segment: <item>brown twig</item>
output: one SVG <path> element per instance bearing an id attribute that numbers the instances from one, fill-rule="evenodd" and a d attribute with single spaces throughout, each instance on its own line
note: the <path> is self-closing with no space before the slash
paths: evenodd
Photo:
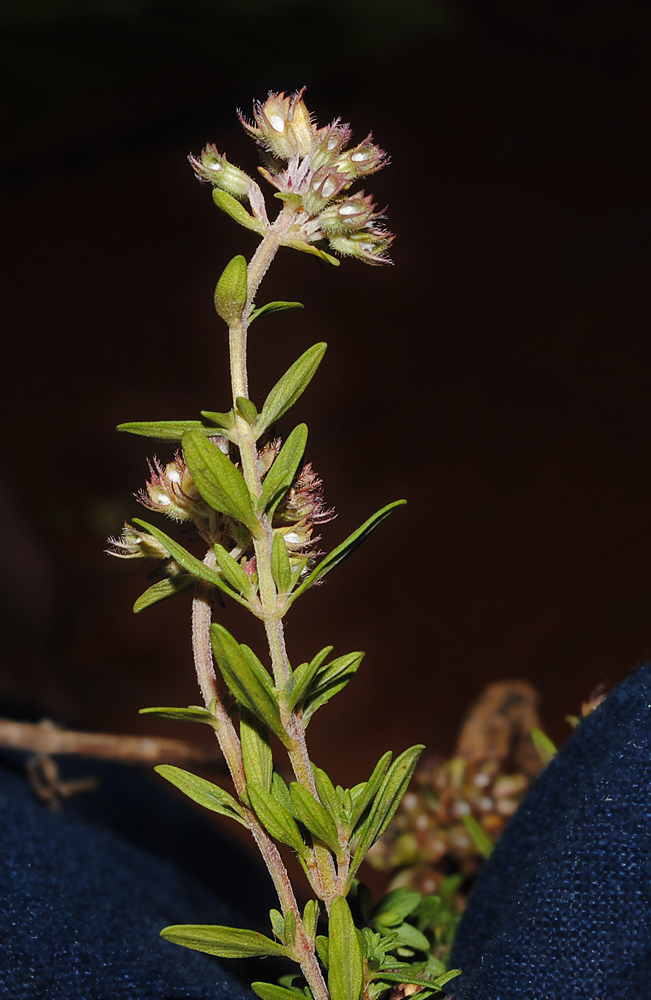
<path id="1" fill-rule="evenodd" d="M 20 722 L 0 718 L 0 746 L 24 750 L 42 754 L 71 754 L 102 758 L 125 763 L 142 764 L 197 762 L 213 763 L 221 767 L 221 760 L 216 761 L 214 752 L 188 744 L 179 739 L 127 735 L 90 733 L 61 729 L 48 719 L 36 724 Z"/>

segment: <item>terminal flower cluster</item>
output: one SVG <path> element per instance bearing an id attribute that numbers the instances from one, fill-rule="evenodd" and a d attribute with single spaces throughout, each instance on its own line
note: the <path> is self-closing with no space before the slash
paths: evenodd
<path id="1" fill-rule="evenodd" d="M 271 93 L 265 102 L 254 103 L 252 123 L 240 115 L 241 124 L 262 149 L 264 164 L 258 168 L 263 177 L 277 189 L 277 197 L 284 201 L 290 221 L 283 234 L 282 243 L 302 250 L 327 239 L 330 248 L 341 255 L 350 255 L 371 264 L 390 263 L 387 253 L 394 236 L 379 223 L 382 217 L 372 197 L 362 190 L 349 194 L 354 182 L 378 171 L 388 162 L 385 152 L 373 143 L 371 134 L 355 146 L 350 147 L 351 128 L 337 119 L 321 129 L 315 125 L 304 102 L 302 90 L 292 96 Z M 236 198 L 248 200 L 253 215 L 251 228 L 258 228 L 260 232 L 271 228 L 259 184 L 233 164 L 212 145 L 207 145 L 199 157 L 189 156 L 190 162 L 198 177 Z"/>

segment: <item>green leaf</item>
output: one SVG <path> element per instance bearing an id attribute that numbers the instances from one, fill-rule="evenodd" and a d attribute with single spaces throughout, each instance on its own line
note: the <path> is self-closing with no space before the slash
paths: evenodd
<path id="1" fill-rule="evenodd" d="M 278 533 L 274 533 L 273 537 L 271 559 L 271 569 L 273 578 L 280 596 L 286 595 L 289 591 L 292 576 L 287 547 L 282 534 Z"/>
<path id="2" fill-rule="evenodd" d="M 289 435 L 282 448 L 263 480 L 262 489 L 259 501 L 259 511 L 269 510 L 269 517 L 272 517 L 274 509 L 291 486 L 300 465 L 305 449 L 308 433 L 306 424 L 299 424 Z"/>
<path id="3" fill-rule="evenodd" d="M 287 988 L 274 984 L 255 982 L 251 984 L 252 990 L 263 1000 L 306 1000 L 306 996 L 304 992 L 300 990 L 292 988 Z"/>
<path id="4" fill-rule="evenodd" d="M 178 788 L 187 796 L 207 809 L 235 820 L 242 825 L 248 828 L 245 813 L 239 804 L 229 793 L 207 780 L 173 765 L 159 765 L 154 768 L 155 771 Z"/>
<path id="5" fill-rule="evenodd" d="M 412 984 L 430 987 L 440 990 L 448 982 L 460 974 L 460 970 L 451 970 L 433 979 L 422 973 L 426 967 L 426 963 L 413 963 L 403 968 L 395 969 L 379 970 L 371 973 L 371 979 L 382 982 Z"/>
<path id="6" fill-rule="evenodd" d="M 241 472 L 217 446 L 196 431 L 188 431 L 183 436 L 182 443 L 185 460 L 196 485 L 202 497 L 214 509 L 230 516 L 247 526 L 254 536 L 260 532 L 259 524 L 254 513 L 249 492 Z"/>
<path id="7" fill-rule="evenodd" d="M 386 829 L 394 815 L 406 790 L 418 760 L 424 748 L 424 745 L 416 745 L 401 753 L 390 766 L 377 794 L 367 818 L 360 829 L 360 839 L 349 871 L 349 885 L 367 852 Z"/>
<path id="8" fill-rule="evenodd" d="M 331 780 L 325 771 L 312 764 L 312 769 L 319 798 L 324 807 L 337 824 L 343 824 L 342 806 L 340 799 L 335 789 Z"/>
<path id="9" fill-rule="evenodd" d="M 273 756 L 266 731 L 259 719 L 246 709 L 242 707 L 240 721 L 240 734 L 243 763 L 247 782 L 256 781 L 267 791 L 271 791 L 273 771 Z"/>
<path id="10" fill-rule="evenodd" d="M 215 435 L 215 426 L 207 426 L 204 422 L 196 420 L 166 420 L 162 421 L 130 422 L 121 423 L 116 427 L 118 431 L 145 437 L 174 442 L 181 441 L 183 434 L 188 430 L 195 430 L 203 434 L 210 435 Z"/>
<path id="11" fill-rule="evenodd" d="M 220 574 L 195 557 L 176 541 L 155 526 L 139 518 L 134 518 L 134 523 L 144 528 L 163 544 L 173 558 L 189 573 L 194 577 L 206 580 L 223 591 L 239 603 L 249 608 L 248 602 L 233 592 L 231 588 L 226 585 Z"/>
<path id="12" fill-rule="evenodd" d="M 292 604 L 295 599 L 321 579 L 343 560 L 348 557 L 395 508 L 406 503 L 404 499 L 389 504 L 373 515 L 322 560 L 293 593 L 287 603 Z"/>
<path id="13" fill-rule="evenodd" d="M 298 239 L 289 237 L 285 237 L 280 240 L 281 245 L 287 246 L 298 250 L 302 252 L 309 253 L 316 256 L 334 266 L 340 266 L 340 261 L 325 251 L 305 241 Z"/>
<path id="14" fill-rule="evenodd" d="M 297 824 L 293 816 L 268 792 L 259 784 L 254 781 L 248 784 L 248 793 L 254 810 L 260 821 L 271 836 L 276 840 L 286 844 L 304 856 L 308 856 L 309 852 L 304 842 Z"/>
<path id="15" fill-rule="evenodd" d="M 282 945 L 259 933 L 252 930 L 215 925 L 188 925 L 172 925 L 165 928 L 160 932 L 164 939 L 188 948 L 225 958 L 238 958 L 271 956 L 284 957 L 288 955 L 288 950 Z"/>
<path id="16" fill-rule="evenodd" d="M 296 913 L 292 910 L 288 910 L 285 920 L 285 925 L 284 940 L 286 945 L 293 948 L 295 941 L 297 925 L 296 918 Z"/>
<path id="17" fill-rule="evenodd" d="M 289 813 L 293 813 L 293 807 L 289 790 L 284 780 L 278 772 L 274 771 L 272 779 L 272 795 Z"/>
<path id="18" fill-rule="evenodd" d="M 326 343 L 317 343 L 302 354 L 279 380 L 270 392 L 265 401 L 257 426 L 257 430 L 260 435 L 273 423 L 292 407 L 306 388 L 318 368 L 327 347 Z"/>
<path id="19" fill-rule="evenodd" d="M 210 725 L 214 728 L 216 724 L 216 720 L 213 714 L 205 708 L 197 706 L 189 706 L 186 708 L 178 707 L 149 707 L 140 709 L 139 714 L 151 715 L 172 721 L 202 723 Z"/>
<path id="20" fill-rule="evenodd" d="M 234 219 L 237 223 L 262 235 L 266 235 L 266 228 L 264 224 L 250 215 L 243 205 L 228 193 L 217 188 L 213 188 L 212 194 L 213 200 L 217 207 Z"/>
<path id="21" fill-rule="evenodd" d="M 207 420 L 209 420 L 220 429 L 220 433 L 223 431 L 232 430 L 235 425 L 235 415 L 232 409 L 228 412 L 210 411 L 201 410 L 201 415 Z M 218 436 L 213 428 L 212 430 L 213 436 Z"/>
<path id="22" fill-rule="evenodd" d="M 211 641 L 214 654 L 227 686 L 235 698 L 255 715 L 287 745 L 292 743 L 281 722 L 279 708 L 273 692 L 273 687 L 270 676 L 258 660 L 247 655 L 245 650 L 224 627 L 216 623 L 211 626 Z"/>
<path id="23" fill-rule="evenodd" d="M 534 727 L 531 731 L 531 737 L 535 747 L 545 767 L 553 759 L 557 751 L 555 746 L 548 736 L 539 729 Z"/>
<path id="24" fill-rule="evenodd" d="M 426 936 L 410 923 L 404 922 L 397 929 L 398 938 L 395 943 L 396 947 L 407 947 L 412 949 L 429 953 L 430 947 L 430 943 Z"/>
<path id="25" fill-rule="evenodd" d="M 133 606 L 133 612 L 138 613 L 147 608 L 169 597 L 173 597 L 190 589 L 195 583 L 195 578 L 187 576 L 178 576 L 173 578 L 168 577 L 161 579 L 148 588 L 136 601 Z"/>
<path id="26" fill-rule="evenodd" d="M 246 302 L 248 289 L 247 280 L 247 261 L 242 255 L 236 255 L 226 266 L 220 277 L 215 290 L 214 299 L 215 308 L 219 316 L 230 326 L 241 318 L 244 306 Z"/>
<path id="27" fill-rule="evenodd" d="M 421 894 L 416 891 L 410 891 L 402 886 L 387 893 L 377 904 L 372 915 L 372 921 L 384 927 L 394 927 L 401 924 L 407 916 L 411 914 L 421 902 Z"/>
<path id="28" fill-rule="evenodd" d="M 294 814 L 297 818 L 308 830 L 314 836 L 325 844 L 335 854 L 339 853 L 340 849 L 336 825 L 334 820 L 321 803 L 317 801 L 309 791 L 297 782 L 292 782 L 289 788 Z"/>
<path id="29" fill-rule="evenodd" d="M 252 586 L 251 581 L 243 568 L 226 550 L 221 544 L 215 543 L 214 548 L 217 564 L 226 582 L 238 593 L 242 595 L 249 595 L 252 590 Z"/>
<path id="30" fill-rule="evenodd" d="M 491 855 L 494 845 L 490 837 L 478 822 L 476 818 L 469 814 L 461 817 L 467 832 L 479 853 L 486 859 Z"/>
<path id="31" fill-rule="evenodd" d="M 376 795 L 388 769 L 392 758 L 392 751 L 387 751 L 379 760 L 368 781 L 363 784 L 359 792 L 354 798 L 351 819 L 351 829 L 354 831 L 360 820 Z"/>
<path id="32" fill-rule="evenodd" d="M 302 917 L 305 931 L 307 936 L 311 941 L 315 938 L 320 909 L 317 899 L 309 899 L 305 905 Z"/>
<path id="33" fill-rule="evenodd" d="M 291 676 L 285 689 L 288 710 L 291 710 L 302 702 L 312 682 L 322 663 L 332 650 L 333 646 L 328 646 L 320 650 L 310 662 L 300 664 Z"/>
<path id="34" fill-rule="evenodd" d="M 239 415 L 243 417 L 249 425 L 253 425 L 257 419 L 258 413 L 256 406 L 252 401 L 242 396 L 238 396 L 236 400 L 236 408 Z"/>
<path id="35" fill-rule="evenodd" d="M 329 966 L 329 941 L 327 936 L 323 935 L 317 935 L 315 939 L 315 947 L 319 958 L 326 970 Z"/>
<path id="36" fill-rule="evenodd" d="M 281 912 L 275 908 L 269 910 L 269 916 L 274 937 L 278 939 L 284 944 L 285 925 L 285 921 Z"/>
<path id="37" fill-rule="evenodd" d="M 256 319 L 264 315 L 269 315 L 280 312 L 294 310 L 302 310 L 305 306 L 300 302 L 277 300 L 268 303 L 263 306 L 253 310 L 249 318 L 249 325 Z"/>
<path id="38" fill-rule="evenodd" d="M 364 983 L 364 965 L 362 949 L 347 901 L 343 896 L 337 896 L 332 904 L 329 925 L 329 957 L 328 984 L 331 1000 L 359 1000 Z"/>
<path id="39" fill-rule="evenodd" d="M 317 710 L 343 689 L 355 674 L 365 654 L 361 652 L 354 652 L 335 659 L 331 663 L 320 669 L 305 699 L 302 714 L 302 721 L 305 726 Z"/>

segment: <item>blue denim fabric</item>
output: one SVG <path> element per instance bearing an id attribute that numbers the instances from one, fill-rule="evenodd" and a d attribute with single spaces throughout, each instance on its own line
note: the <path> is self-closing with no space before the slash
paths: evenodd
<path id="1" fill-rule="evenodd" d="M 582 721 L 572 737 L 538 779 L 512 821 L 478 881 L 461 922 L 451 960 L 465 973 L 448 987 L 455 1000 L 564 1000 L 574 997 L 590 1000 L 649 1000 L 651 996 L 651 665 L 646 665 L 620 685 L 592 715 Z"/>
<path id="2" fill-rule="evenodd" d="M 16 757 L 0 768 L 0 997 L 10 1000 L 203 1000 L 253 1000 L 248 980 L 267 977 L 265 963 L 230 963 L 162 941 L 158 931 L 169 923 L 221 923 L 251 927 L 251 916 L 236 912 L 231 902 L 258 893 L 256 917 L 260 920 L 271 899 L 260 900 L 260 885 L 266 878 L 241 850 L 216 830 L 178 793 L 166 787 L 161 779 L 92 760 L 61 760 L 65 776 L 100 774 L 100 790 L 65 804 L 62 813 L 55 814 L 34 799 Z"/>

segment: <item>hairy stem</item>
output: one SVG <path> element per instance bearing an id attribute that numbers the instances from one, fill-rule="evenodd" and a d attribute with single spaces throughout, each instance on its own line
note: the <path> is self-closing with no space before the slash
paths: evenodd
<path id="1" fill-rule="evenodd" d="M 246 801 L 246 781 L 239 738 L 232 721 L 219 697 L 210 641 L 210 627 L 212 619 L 210 595 L 212 586 L 200 580 L 197 587 L 192 609 L 192 644 L 198 681 L 206 707 L 211 707 L 217 721 L 215 733 L 239 798 Z M 245 805 L 245 812 L 248 825 L 272 879 L 284 915 L 291 911 L 295 914 L 297 928 L 296 947 L 299 964 L 316 1000 L 328 1000 L 329 994 L 313 948 L 305 932 L 300 913 L 287 871 L 278 849 L 258 820 L 254 812 Z M 215 566 L 214 554 L 211 549 L 203 561 L 208 565 Z"/>

